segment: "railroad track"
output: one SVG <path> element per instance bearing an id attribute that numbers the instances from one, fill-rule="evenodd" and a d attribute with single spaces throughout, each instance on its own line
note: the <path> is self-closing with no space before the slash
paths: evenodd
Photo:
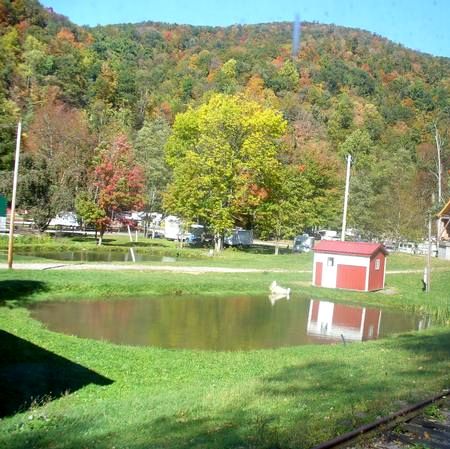
<path id="1" fill-rule="evenodd" d="M 339 448 L 368 449 L 450 449 L 450 389 L 440 394 L 403 409 L 395 413 L 347 433 L 314 447 L 313 449 L 335 449 Z M 432 413 L 426 411 L 428 406 L 433 406 Z"/>

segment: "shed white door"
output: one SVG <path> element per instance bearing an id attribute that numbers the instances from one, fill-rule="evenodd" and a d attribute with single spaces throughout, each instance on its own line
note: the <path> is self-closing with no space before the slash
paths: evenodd
<path id="1" fill-rule="evenodd" d="M 324 262 L 322 278 L 322 286 L 329 288 L 336 288 L 337 264 L 337 258 L 333 255 L 330 256 L 327 256 Z"/>

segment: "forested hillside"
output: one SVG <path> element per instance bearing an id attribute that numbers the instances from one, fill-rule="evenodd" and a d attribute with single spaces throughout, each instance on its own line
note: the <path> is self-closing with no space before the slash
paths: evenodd
<path id="1" fill-rule="evenodd" d="M 446 139 L 450 116 L 450 60 L 417 53 L 366 31 L 303 22 L 299 50 L 293 51 L 291 23 L 233 26 L 225 28 L 151 23 L 83 28 L 32 0 L 0 1 L 0 166 L 1 174 L 0 189 L 9 193 L 17 121 L 22 117 L 24 128 L 24 147 L 19 204 L 30 211 L 42 229 L 55 212 L 77 208 L 85 220 L 106 226 L 112 212 L 133 208 L 179 212 L 187 208 L 185 199 L 181 210 L 173 196 L 180 178 L 172 177 L 181 170 L 172 146 L 189 137 L 193 124 L 204 123 L 208 108 L 221 98 L 218 110 L 229 111 L 237 104 L 257 115 L 280 112 L 284 122 L 272 118 L 278 129 L 271 134 L 276 161 L 258 178 L 251 173 L 251 164 L 243 165 L 235 189 L 239 189 L 239 197 L 233 197 L 233 223 L 253 227 L 264 236 L 289 236 L 311 226 L 340 226 L 346 154 L 353 156 L 349 225 L 376 237 L 419 238 L 424 234 L 426 213 L 439 205 L 437 146 L 441 151 L 442 172 L 441 187 L 443 201 L 448 199 L 450 156 Z M 200 139 L 191 139 L 192 145 L 207 145 Z M 170 160 L 168 166 L 164 153 L 167 141 Z M 270 168 L 283 176 L 268 175 Z M 259 152 L 254 138 L 252 151 Z M 191 220 L 196 215 L 185 212 Z"/>

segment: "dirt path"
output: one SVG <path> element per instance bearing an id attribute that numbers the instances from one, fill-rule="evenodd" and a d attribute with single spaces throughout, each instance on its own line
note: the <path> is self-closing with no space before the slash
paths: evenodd
<path id="1" fill-rule="evenodd" d="M 264 272 L 277 273 L 312 273 L 312 270 L 302 270 L 272 269 L 266 268 L 262 269 L 252 268 L 207 267 L 201 266 L 160 265 L 107 263 L 64 263 L 50 262 L 48 263 L 15 263 L 12 267 L 16 270 L 58 270 L 81 271 L 85 270 L 108 271 L 148 271 L 169 272 L 199 274 L 210 273 L 260 273 Z M 386 274 L 400 274 L 423 273 L 422 269 L 412 269 L 408 270 L 387 270 Z M 433 268 L 433 271 L 448 271 L 448 268 L 439 268 Z M 0 269 L 6 269 L 8 268 L 6 263 L 0 263 Z"/>
<path id="2" fill-rule="evenodd" d="M 87 270 L 110 271 L 150 271 L 169 272 L 197 274 L 210 273 L 260 273 L 264 272 L 279 273 L 311 273 L 311 270 L 296 270 L 274 269 L 231 268 L 225 267 L 180 266 L 163 266 L 155 265 L 133 264 L 83 263 L 73 263 L 69 264 L 59 263 L 15 263 L 12 267 L 16 270 L 65 270 L 74 271 Z M 0 269 L 7 269 L 7 264 L 0 262 Z"/>

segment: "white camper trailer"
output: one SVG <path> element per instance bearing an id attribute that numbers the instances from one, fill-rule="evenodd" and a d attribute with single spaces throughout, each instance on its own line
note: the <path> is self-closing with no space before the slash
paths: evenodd
<path id="1" fill-rule="evenodd" d="M 182 223 L 180 218 L 172 215 L 170 215 L 164 218 L 164 237 L 169 240 L 176 240 L 180 237 L 181 231 Z"/>

